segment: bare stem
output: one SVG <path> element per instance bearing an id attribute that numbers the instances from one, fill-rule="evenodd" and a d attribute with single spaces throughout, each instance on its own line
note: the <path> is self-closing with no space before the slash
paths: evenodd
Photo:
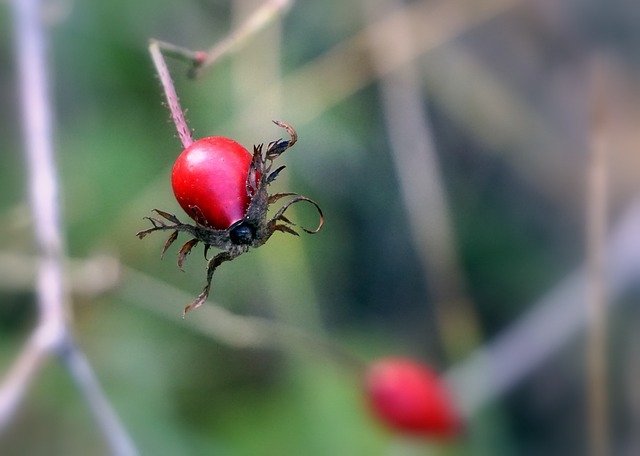
<path id="1" fill-rule="evenodd" d="M 180 105 L 178 97 L 176 93 L 174 85 L 161 51 L 159 42 L 154 39 L 150 40 L 149 49 L 154 64 L 164 90 L 170 112 L 183 147 L 186 148 L 194 142 L 185 119 L 183 110 Z"/>
<path id="2" fill-rule="evenodd" d="M 587 366 L 589 413 L 589 432 L 590 454 L 594 456 L 603 456 L 608 454 L 608 422 L 607 415 L 608 403 L 606 389 L 607 382 L 606 367 L 606 293 L 607 286 L 606 271 L 605 242 L 607 219 L 607 167 L 605 133 L 606 114 L 604 104 L 602 62 L 596 59 L 593 70 L 591 135 L 590 144 L 590 159 L 588 168 L 587 227 L 587 263 L 589 280 L 588 284 L 587 309 L 589 320 L 587 342 Z"/>

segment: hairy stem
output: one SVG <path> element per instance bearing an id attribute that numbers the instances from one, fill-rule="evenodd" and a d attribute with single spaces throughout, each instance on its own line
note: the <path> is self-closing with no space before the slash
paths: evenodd
<path id="1" fill-rule="evenodd" d="M 160 48 L 160 43 L 156 40 L 151 39 L 149 46 L 149 51 L 162 85 L 171 114 L 172 118 L 182 144 L 185 149 L 194 142 L 185 118 L 172 80 Z"/>

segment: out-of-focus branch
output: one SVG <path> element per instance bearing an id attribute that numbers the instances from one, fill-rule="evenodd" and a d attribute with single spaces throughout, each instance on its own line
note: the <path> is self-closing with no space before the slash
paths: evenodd
<path id="1" fill-rule="evenodd" d="M 588 274 L 586 265 L 582 265 L 546 293 L 537 301 L 530 306 L 530 310 L 491 341 L 476 351 L 464 361 L 455 365 L 448 371 L 447 376 L 457 399 L 466 417 L 475 414 L 485 405 L 505 394 L 539 366 L 544 361 L 583 330 L 587 324 L 587 315 L 583 308 L 587 297 Z M 621 218 L 608 238 L 605 253 L 608 270 L 610 303 L 615 304 L 617 299 L 637 283 L 640 272 L 640 200 L 635 200 Z"/>
<path id="2" fill-rule="evenodd" d="M 222 57 L 240 47 L 250 38 L 274 21 L 274 19 L 285 13 L 291 4 L 291 0 L 267 0 L 262 6 L 258 8 L 238 27 L 224 39 L 213 46 L 207 51 L 204 57 L 193 69 L 192 74 L 195 78 L 199 76 L 201 72 L 213 64 Z"/>
<path id="3" fill-rule="evenodd" d="M 113 289 L 117 286 L 120 276 L 120 264 L 117 258 L 106 255 L 99 255 L 83 259 L 66 259 L 65 274 L 70 293 L 84 297 L 91 298 Z M 22 291 L 34 289 L 40 259 L 34 255 L 27 255 L 5 252 L 0 252 L 0 270 L 4 272 L 0 277 L 0 290 Z"/>
<path id="4" fill-rule="evenodd" d="M 296 100 L 295 105 L 287 106 L 298 125 L 309 122 L 378 78 L 388 74 L 451 41 L 469 29 L 492 19 L 512 9 L 519 3 L 513 0 L 492 0 L 481 2 L 466 0 L 448 0 L 439 2 L 420 1 L 409 2 L 407 6 L 391 12 L 335 46 L 323 54 L 292 72 L 263 92 L 232 119 L 243 119 L 265 101 L 273 98 L 275 93 L 285 90 L 288 99 Z M 385 65 L 373 71 L 368 65 L 362 65 L 367 62 L 371 36 L 388 37 L 403 23 L 408 24 L 415 46 L 405 49 L 397 49 L 385 60 Z"/>
<path id="5" fill-rule="evenodd" d="M 361 371 L 364 367 L 364 362 L 327 338 L 314 334 L 282 321 L 262 317 L 237 315 L 214 302 L 209 302 L 198 310 L 200 317 L 186 320 L 178 320 L 175 304 L 189 300 L 189 295 L 175 287 L 127 266 L 122 266 L 122 283 L 118 290 L 119 296 L 125 301 L 131 303 L 163 318 L 186 325 L 190 328 L 219 342 L 238 349 L 253 348 L 285 350 L 290 352 L 325 356 L 351 370 Z"/>
<path id="6" fill-rule="evenodd" d="M 259 8 L 255 9 L 249 17 L 222 40 L 216 43 L 206 51 L 189 49 L 185 47 L 155 39 L 151 39 L 151 44 L 157 47 L 158 51 L 165 55 L 190 63 L 189 76 L 195 78 L 200 77 L 203 72 L 222 58 L 241 48 L 249 39 L 262 30 L 287 11 L 293 0 L 266 0 Z"/>
<path id="7" fill-rule="evenodd" d="M 47 344 L 42 330 L 35 330 L 31 335 L 0 384 L 0 433 L 4 431 L 14 415 L 27 391 L 31 383 L 38 371 L 47 353 L 46 350 Z"/>
<path id="8" fill-rule="evenodd" d="M 587 255 L 588 285 L 586 307 L 588 318 L 587 349 L 587 381 L 589 420 L 588 438 L 590 454 L 594 456 L 603 456 L 609 454 L 609 446 L 606 345 L 607 268 L 605 246 L 608 206 L 608 177 L 606 131 L 607 116 L 604 97 L 604 62 L 597 57 L 593 61 L 591 91 L 592 101 L 590 150 L 587 183 Z"/>
<path id="9" fill-rule="evenodd" d="M 584 309 L 588 279 L 586 265 L 581 265 L 532 304 L 529 311 L 492 340 L 476 350 L 464 360 L 453 365 L 445 375 L 463 415 L 469 418 L 481 411 L 483 407 L 510 391 L 562 347 L 583 331 L 587 323 L 587 316 Z M 214 303 L 202 307 L 199 319 L 179 320 L 175 313 L 176 303 L 184 302 L 188 295 L 174 287 L 124 265 L 122 269 L 122 286 L 117 290 L 122 299 L 167 319 L 184 323 L 190 328 L 220 342 L 236 348 L 253 348 L 295 350 L 328 355 L 353 367 L 362 366 L 362 362 L 331 343 L 287 324 L 262 318 L 236 315 Z M 640 230 L 640 198 L 631 205 L 615 227 L 606 244 L 606 260 L 609 267 L 611 304 L 637 283 L 640 273 L 640 240 L 637 235 Z"/>
<path id="10" fill-rule="evenodd" d="M 136 456 L 138 453 L 134 444 L 103 391 L 97 378 L 84 352 L 75 345 L 71 338 L 67 338 L 66 343 L 58 352 L 59 358 L 83 395 L 108 444 L 113 455 L 122 456 Z"/>
<path id="11" fill-rule="evenodd" d="M 39 325 L 10 370 L 0 389 L 0 430 L 5 427 L 22 399 L 47 352 L 56 349 L 66 336 L 67 316 L 67 299 L 63 285 L 61 266 L 63 255 L 57 199 L 58 193 L 53 156 L 51 117 L 49 106 L 49 92 L 45 59 L 45 40 L 40 21 L 37 0 L 14 0 L 13 5 L 14 9 L 16 44 L 24 129 L 24 140 L 29 176 L 29 194 L 35 229 L 35 235 L 41 255 L 37 284 L 40 319 Z"/>
<path id="12" fill-rule="evenodd" d="M 36 238 L 40 254 L 40 261 L 36 288 L 39 313 L 39 322 L 32 335 L 13 365 L 0 387 L 0 431 L 5 428 L 17 409 L 43 361 L 51 354 L 57 355 L 78 385 L 93 412 L 114 455 L 130 456 L 138 454 L 125 430 L 116 417 L 82 352 L 74 343 L 72 337 L 68 295 L 64 283 L 64 252 L 58 195 L 58 183 L 54 159 L 51 104 L 50 100 L 46 59 L 46 40 L 42 20 L 39 0 L 14 0 L 14 24 L 24 129 L 24 140 L 27 163 L 30 203 Z"/>
<path id="13" fill-rule="evenodd" d="M 391 150 L 412 235 L 413 243 L 419 255 L 427 281 L 433 290 L 433 303 L 437 324 L 437 331 L 448 359 L 456 359 L 469 352 L 471 348 L 480 342 L 479 328 L 465 290 L 464 279 L 459 266 L 446 194 L 441 176 L 429 119 L 423 105 L 424 98 L 416 65 L 410 62 L 386 74 L 384 70 L 390 67 L 388 60 L 396 53 L 416 54 L 409 17 L 401 16 L 393 33 L 381 35 L 371 32 L 369 47 L 374 68 L 380 76 L 379 84 L 387 129 L 391 143 Z M 362 0 L 365 17 L 371 22 L 403 6 L 403 2 L 396 0 Z"/>

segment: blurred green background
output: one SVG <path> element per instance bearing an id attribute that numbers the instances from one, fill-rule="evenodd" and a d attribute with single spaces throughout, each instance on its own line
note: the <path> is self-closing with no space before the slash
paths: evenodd
<path id="1" fill-rule="evenodd" d="M 183 274 L 174 264 L 175 247 L 160 261 L 164 235 L 135 238 L 153 207 L 182 215 L 170 189 L 169 174 L 180 147 L 146 48 L 151 37 L 199 50 L 216 43 L 261 4 L 253 0 L 123 1 L 54 0 L 46 3 L 58 164 L 76 332 L 106 392 L 144 455 L 420 455 L 424 454 L 549 455 L 584 454 L 586 449 L 585 335 L 578 333 L 501 394 L 471 412 L 465 436 L 448 445 L 400 436 L 384 428 L 369 413 L 363 397 L 360 374 L 325 348 L 327 343 L 365 362 L 389 355 L 412 356 L 446 373 L 505 330 L 585 259 L 586 176 L 593 133 L 589 120 L 594 97 L 593 67 L 604 69 L 601 87 L 607 101 L 611 224 L 626 210 L 638 191 L 638 59 L 640 7 L 632 2 L 472 1 L 298 1 L 285 15 L 196 80 L 188 80 L 183 62 L 168 62 L 195 137 L 229 135 L 248 147 L 283 135 L 270 121 L 282 118 L 297 129 L 300 142 L 282 158 L 287 168 L 275 187 L 309 196 L 323 206 L 326 226 L 317 236 L 276 236 L 266 245 L 218 269 L 208 305 L 181 319 L 182 308 L 203 288 L 205 263 L 199 248 L 190 255 Z M 0 367 L 6 372 L 38 319 L 33 290 L 35 247 L 28 205 L 10 7 L 0 7 Z M 11 425 L 0 438 L 0 455 L 103 455 L 109 452 L 83 400 L 64 370 L 53 360 L 41 370 Z M 613 454 L 639 454 L 638 346 L 637 286 L 618 293 L 608 323 L 609 421 Z M 298 206 L 290 218 L 313 227 L 313 207 Z M 251 332 L 267 321 L 275 324 L 262 339 Z"/>

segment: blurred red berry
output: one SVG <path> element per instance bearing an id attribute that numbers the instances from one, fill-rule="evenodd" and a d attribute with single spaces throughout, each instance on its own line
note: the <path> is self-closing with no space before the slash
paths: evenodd
<path id="1" fill-rule="evenodd" d="M 377 416 L 387 425 L 402 432 L 437 438 L 452 438 L 460 431 L 460 422 L 457 411 L 443 383 L 435 372 L 427 367 L 409 359 L 399 358 L 387 358 L 376 361 L 368 369 L 366 375 L 366 392 L 370 403 Z"/>

